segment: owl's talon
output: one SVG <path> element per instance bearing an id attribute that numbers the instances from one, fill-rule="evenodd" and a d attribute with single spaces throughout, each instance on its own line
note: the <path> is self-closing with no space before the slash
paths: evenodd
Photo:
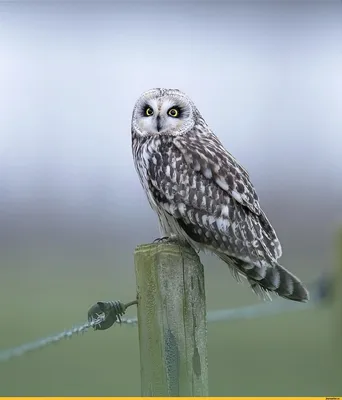
<path id="1" fill-rule="evenodd" d="M 169 241 L 170 238 L 166 236 L 164 237 L 158 238 L 153 241 L 153 243 L 158 243 L 165 242 Z"/>

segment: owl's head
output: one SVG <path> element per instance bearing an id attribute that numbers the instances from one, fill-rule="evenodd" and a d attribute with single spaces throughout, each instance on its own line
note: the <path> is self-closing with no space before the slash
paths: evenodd
<path id="1" fill-rule="evenodd" d="M 176 89 L 159 89 L 152 89 L 142 94 L 136 103 L 133 111 L 132 120 L 132 128 L 135 133 L 140 136 L 144 136 L 164 134 L 169 134 L 176 135 L 185 133 L 194 127 L 194 116 L 195 108 L 192 102 L 187 95 Z"/>

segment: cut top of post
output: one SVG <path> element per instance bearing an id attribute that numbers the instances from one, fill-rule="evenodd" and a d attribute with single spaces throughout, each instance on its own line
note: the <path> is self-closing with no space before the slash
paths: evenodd
<path id="1" fill-rule="evenodd" d="M 193 259 L 200 263 L 200 260 L 197 254 L 191 247 L 173 243 L 167 243 L 160 242 L 162 243 L 157 243 L 145 244 L 139 245 L 135 250 L 135 255 L 142 253 L 147 253 L 150 257 L 159 254 L 164 254 L 175 255 L 179 256 L 180 254 L 184 257 L 194 258 Z"/>

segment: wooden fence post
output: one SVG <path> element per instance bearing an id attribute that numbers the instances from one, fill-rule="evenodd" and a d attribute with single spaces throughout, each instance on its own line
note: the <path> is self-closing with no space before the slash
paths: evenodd
<path id="1" fill-rule="evenodd" d="M 138 299 L 138 320 L 141 372 L 141 384 L 142 396 L 208 396 L 207 334 L 206 308 L 203 266 L 197 255 L 192 249 L 183 247 L 174 243 L 163 242 L 138 246 L 135 251 L 135 263 Z"/>

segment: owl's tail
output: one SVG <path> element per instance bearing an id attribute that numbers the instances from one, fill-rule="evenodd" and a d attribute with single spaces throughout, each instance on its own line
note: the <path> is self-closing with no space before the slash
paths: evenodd
<path id="1" fill-rule="evenodd" d="M 291 300 L 301 302 L 307 302 L 309 299 L 309 292 L 297 277 L 279 264 L 266 268 L 266 273 L 265 278 L 259 279 L 249 270 L 246 274 L 248 280 L 253 290 L 257 293 L 261 290 L 273 291 L 281 297 Z"/>
<path id="2" fill-rule="evenodd" d="M 278 264 L 270 266 L 259 267 L 252 264 L 248 264 L 236 259 L 233 260 L 222 254 L 218 255 L 227 263 L 232 271 L 234 276 L 238 279 L 238 275 L 244 275 L 247 279 L 255 293 L 264 297 L 270 292 L 274 292 L 281 297 L 294 301 L 303 302 L 307 302 L 309 299 L 309 292 L 298 278 L 282 266 Z"/>

